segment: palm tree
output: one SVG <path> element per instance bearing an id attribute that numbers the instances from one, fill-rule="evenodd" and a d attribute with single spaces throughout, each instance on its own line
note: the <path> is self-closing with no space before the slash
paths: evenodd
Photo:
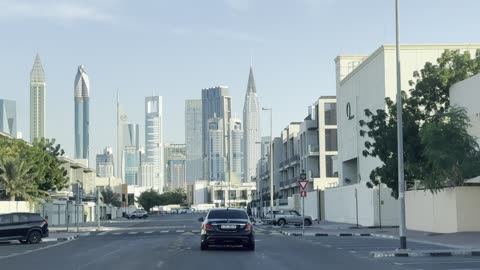
<path id="1" fill-rule="evenodd" d="M 102 190 L 101 194 L 103 198 L 103 202 L 108 205 L 112 205 L 116 207 L 120 207 L 121 205 L 121 203 L 119 199 L 118 200 L 118 195 L 114 193 L 112 189 L 109 187 L 108 187 L 103 191 Z"/>
<path id="2" fill-rule="evenodd" d="M 31 172 L 32 166 L 27 161 L 22 159 L 18 157 L 15 158 L 11 157 L 0 157 L 0 184 L 6 193 L 7 197 L 10 197 L 10 201 L 14 201 L 18 197 L 29 200 L 33 199 L 32 195 L 36 193 L 36 186 L 33 180 L 33 176 Z"/>

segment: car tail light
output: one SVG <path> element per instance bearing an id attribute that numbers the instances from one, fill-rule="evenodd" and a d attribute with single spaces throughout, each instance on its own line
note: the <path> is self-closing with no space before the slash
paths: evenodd
<path id="1" fill-rule="evenodd" d="M 212 225 L 207 223 L 206 225 L 205 223 L 205 230 L 214 230 L 214 229 Z"/>
<path id="2" fill-rule="evenodd" d="M 246 231 L 250 231 L 254 229 L 253 228 L 252 224 L 247 224 L 245 228 Z"/>
<path id="3" fill-rule="evenodd" d="M 48 225 L 48 221 L 46 220 L 44 220 L 42 224 L 43 225 Z"/>

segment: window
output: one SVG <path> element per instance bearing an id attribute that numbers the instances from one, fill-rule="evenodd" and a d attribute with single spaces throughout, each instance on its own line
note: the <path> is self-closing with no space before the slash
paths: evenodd
<path id="1" fill-rule="evenodd" d="M 333 157 L 336 157 L 333 155 L 327 155 L 326 158 L 326 177 L 338 177 L 338 173 L 334 173 L 333 170 Z"/>
<path id="2" fill-rule="evenodd" d="M 325 150 L 328 151 L 337 151 L 337 130 L 335 129 L 326 129 L 325 132 Z"/>
<path id="3" fill-rule="evenodd" d="M 336 113 L 336 103 L 326 103 L 324 104 L 325 114 L 325 125 L 335 125 L 337 124 Z"/>
<path id="4" fill-rule="evenodd" d="M 27 215 L 28 221 L 42 221 L 44 220 L 40 215 L 36 214 L 29 214 Z"/>
<path id="5" fill-rule="evenodd" d="M 12 216 L 10 215 L 0 215 L 0 224 L 7 224 L 12 223 Z"/>
<path id="6" fill-rule="evenodd" d="M 247 215 L 244 211 L 232 210 L 212 210 L 209 212 L 208 219 L 248 219 Z"/>

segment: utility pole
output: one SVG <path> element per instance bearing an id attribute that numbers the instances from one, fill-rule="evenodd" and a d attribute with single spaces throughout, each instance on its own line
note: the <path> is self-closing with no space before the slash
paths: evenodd
<path id="1" fill-rule="evenodd" d="M 272 123 L 273 113 L 272 108 L 262 108 L 262 110 L 270 111 L 270 199 L 271 217 L 272 227 L 274 223 L 273 204 L 274 204 L 273 200 L 274 196 L 273 173 L 273 132 Z"/>

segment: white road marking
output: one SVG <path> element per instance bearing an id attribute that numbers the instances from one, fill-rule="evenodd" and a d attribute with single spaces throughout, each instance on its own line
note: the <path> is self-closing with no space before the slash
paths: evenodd
<path id="1" fill-rule="evenodd" d="M 164 264 L 163 261 L 159 261 L 157 264 L 157 268 L 161 268 L 163 265 Z"/>
<path id="2" fill-rule="evenodd" d="M 108 233 L 108 231 L 103 231 L 105 232 L 102 232 L 96 235 L 104 235 Z"/>
<path id="3" fill-rule="evenodd" d="M 480 261 L 469 261 L 465 260 L 463 261 L 435 261 L 417 262 L 408 262 L 402 263 L 396 262 L 393 264 L 400 265 L 409 265 L 428 264 L 457 264 L 476 263 L 480 263 Z"/>
<path id="4" fill-rule="evenodd" d="M 74 240 L 71 240 L 67 241 L 63 241 L 56 244 L 53 244 L 49 246 L 43 247 L 36 249 L 35 249 L 20 253 L 16 253 L 4 256 L 0 256 L 0 260 L 3 259 L 14 257 L 20 255 L 28 254 L 36 251 L 43 250 L 54 247 L 68 243 Z"/>
<path id="5" fill-rule="evenodd" d="M 183 230 L 176 230 L 177 233 L 182 233 L 186 231 Z"/>
<path id="6" fill-rule="evenodd" d="M 139 233 L 137 232 L 129 232 L 128 234 L 132 235 L 137 234 Z"/>
<path id="7" fill-rule="evenodd" d="M 200 230 L 192 230 L 192 233 L 200 233 Z"/>
<path id="8" fill-rule="evenodd" d="M 160 233 L 168 233 L 170 231 L 160 231 Z"/>
<path id="9" fill-rule="evenodd" d="M 117 232 L 113 233 L 115 235 L 119 235 L 124 233 L 122 232 Z"/>
<path id="10" fill-rule="evenodd" d="M 148 231 L 143 233 L 147 234 L 152 234 L 154 232 L 152 231 Z"/>

